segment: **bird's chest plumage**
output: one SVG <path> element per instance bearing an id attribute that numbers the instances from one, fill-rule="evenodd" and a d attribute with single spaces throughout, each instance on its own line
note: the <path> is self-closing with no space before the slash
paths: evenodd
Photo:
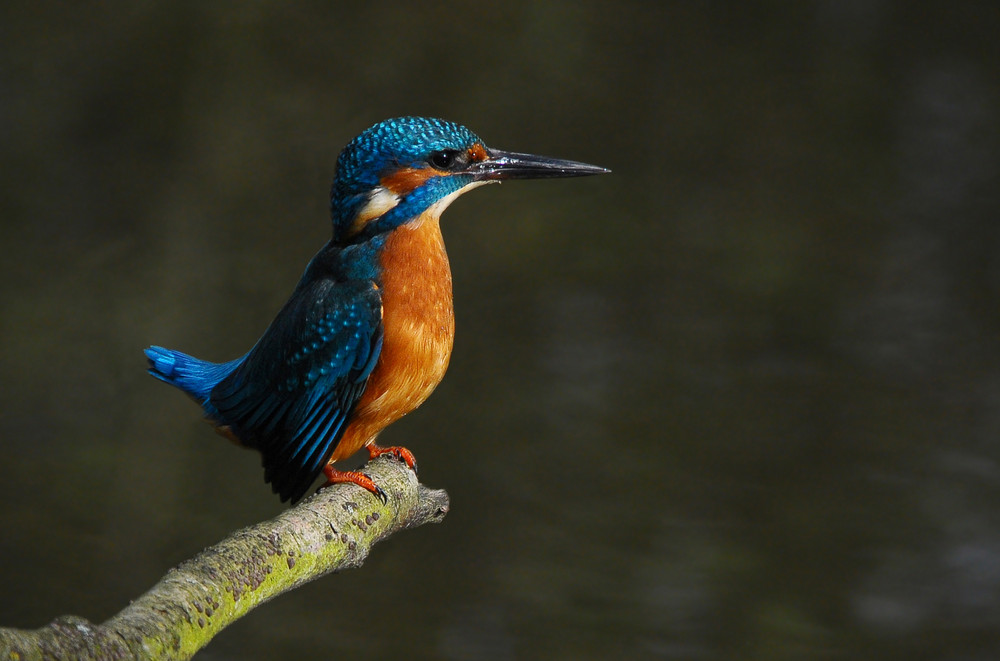
<path id="1" fill-rule="evenodd" d="M 398 383 L 394 387 L 382 388 L 393 394 L 389 399 L 400 398 L 403 406 L 410 402 L 413 408 L 422 403 L 443 377 L 449 363 L 454 337 L 454 320 L 451 272 L 437 218 L 424 218 L 414 229 L 404 225 L 390 235 L 382 254 L 382 283 L 384 341 L 378 370 Z"/>
<path id="2" fill-rule="evenodd" d="M 454 338 L 454 321 L 451 273 L 437 217 L 428 214 L 399 228 L 390 233 L 380 254 L 384 339 L 379 360 L 368 381 L 365 391 L 351 416 L 351 424 L 335 454 L 334 460 L 345 458 L 371 440 L 385 427 L 420 405 L 441 381 L 448 367 Z"/>

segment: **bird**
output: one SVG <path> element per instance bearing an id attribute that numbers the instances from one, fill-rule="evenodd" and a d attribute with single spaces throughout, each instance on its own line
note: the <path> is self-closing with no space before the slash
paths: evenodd
<path id="1" fill-rule="evenodd" d="M 457 197 L 477 187 L 506 180 L 586 176 L 611 172 L 595 165 L 490 148 L 468 128 L 446 120 L 411 116 L 383 120 L 360 133 L 338 154 L 330 196 L 332 236 L 308 264 L 292 294 L 254 346 L 238 359 L 217 363 L 155 345 L 145 349 L 150 375 L 185 392 L 201 406 L 205 417 L 224 437 L 260 452 L 266 481 L 283 502 L 300 500 L 322 472 L 326 485 L 354 482 L 386 503 L 385 491 L 362 471 L 336 469 L 335 464 L 366 447 L 370 459 L 389 453 L 416 472 L 415 455 L 402 446 L 381 447 L 374 442 L 382 430 L 423 403 L 443 378 L 450 360 L 455 330 L 451 271 L 440 227 L 440 215 Z"/>

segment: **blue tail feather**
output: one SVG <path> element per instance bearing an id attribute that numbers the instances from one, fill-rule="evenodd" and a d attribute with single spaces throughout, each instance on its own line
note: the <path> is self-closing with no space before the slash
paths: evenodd
<path id="1" fill-rule="evenodd" d="M 212 389 L 240 365 L 245 357 L 224 363 L 216 363 L 199 359 L 181 352 L 157 346 L 151 346 L 143 351 L 149 361 L 149 374 L 183 391 L 198 401 L 209 415 L 213 417 L 217 414 L 209 402 L 209 396 Z"/>

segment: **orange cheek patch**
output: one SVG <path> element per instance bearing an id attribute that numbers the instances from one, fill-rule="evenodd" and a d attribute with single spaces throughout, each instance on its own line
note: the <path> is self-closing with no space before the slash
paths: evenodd
<path id="1" fill-rule="evenodd" d="M 473 162 L 478 162 L 486 160 L 488 157 L 484 145 L 480 143 L 474 144 L 468 151 L 470 157 Z"/>
<path id="2" fill-rule="evenodd" d="M 386 189 L 399 196 L 406 195 L 422 185 L 435 174 L 433 170 L 429 168 L 402 168 L 381 179 L 380 183 Z"/>

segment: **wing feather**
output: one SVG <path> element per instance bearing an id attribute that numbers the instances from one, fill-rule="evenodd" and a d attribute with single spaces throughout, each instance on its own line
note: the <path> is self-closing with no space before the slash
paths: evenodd
<path id="1" fill-rule="evenodd" d="M 356 280 L 341 282 L 318 280 L 298 289 L 239 367 L 210 392 L 210 402 L 219 412 L 219 417 L 243 443 L 262 452 L 265 478 L 282 500 L 298 500 L 308 490 L 344 433 L 347 419 L 360 396 L 380 353 L 383 336 L 380 293 L 371 281 Z"/>

